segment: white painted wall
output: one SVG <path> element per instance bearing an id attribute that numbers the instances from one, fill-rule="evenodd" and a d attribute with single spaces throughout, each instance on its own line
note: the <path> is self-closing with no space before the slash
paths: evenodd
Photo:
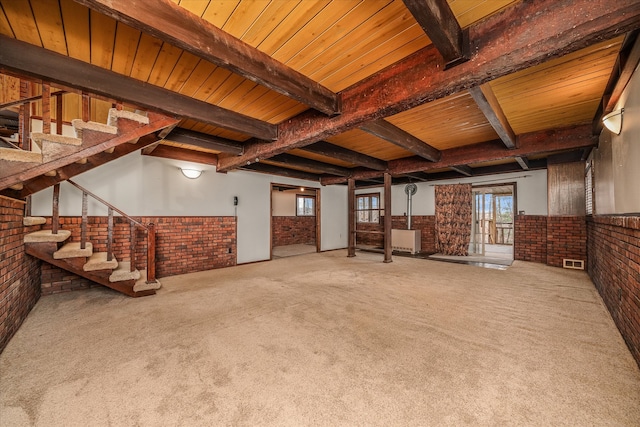
<path id="1" fill-rule="evenodd" d="M 292 192 L 274 191 L 272 193 L 272 212 L 273 216 L 296 216 L 296 194 Z"/>
<path id="2" fill-rule="evenodd" d="M 640 212 L 640 192 L 637 187 L 640 180 L 640 170 L 637 166 L 640 161 L 640 65 L 635 71 L 614 109 L 624 108 L 621 135 L 615 135 L 605 128 L 601 134 L 598 148 L 593 151 L 595 195 L 595 208 L 597 214 L 620 214 Z"/>
<path id="3" fill-rule="evenodd" d="M 435 185 L 440 185 L 456 183 L 471 183 L 475 185 L 489 184 L 494 185 L 513 182 L 517 183 L 517 211 L 524 211 L 528 215 L 547 215 L 547 173 L 545 169 L 535 171 L 526 171 L 489 176 L 465 178 L 438 181 L 431 183 L 416 183 L 418 189 L 412 200 L 412 215 L 435 215 Z M 405 185 L 394 185 L 392 189 L 392 215 L 402 216 L 406 214 L 407 208 L 407 197 L 404 191 Z M 382 187 L 357 190 L 356 194 L 380 192 L 381 204 L 383 203 L 384 189 Z"/>
<path id="4" fill-rule="evenodd" d="M 132 216 L 237 216 L 237 262 L 241 263 L 268 260 L 270 255 L 270 211 L 271 183 L 277 183 L 319 188 L 319 183 L 243 171 L 231 172 L 227 174 L 216 173 L 213 167 L 199 164 L 195 165 L 184 162 L 141 155 L 136 152 L 77 176 L 73 180 L 95 194 Z M 321 187 L 322 213 L 321 222 L 322 250 L 346 247 L 346 188 Z M 73 216 L 81 214 L 81 192 L 65 182 L 61 186 L 60 215 Z M 49 216 L 51 211 L 52 188 L 33 195 L 33 214 Z M 200 178 L 191 180 L 183 176 L 179 170 L 181 166 L 205 170 Z M 89 215 L 106 215 L 106 210 L 96 203 L 90 202 Z M 240 198 L 237 210 L 233 205 L 233 196 Z"/>

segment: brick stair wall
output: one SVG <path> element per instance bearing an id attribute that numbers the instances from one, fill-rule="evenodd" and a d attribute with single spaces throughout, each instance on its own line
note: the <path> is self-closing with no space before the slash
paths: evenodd
<path id="1" fill-rule="evenodd" d="M 273 246 L 282 246 L 296 244 L 316 244 L 316 216 L 272 216 L 272 234 Z"/>
<path id="2" fill-rule="evenodd" d="M 24 206 L 22 202 L 0 196 L 0 354 L 20 326 L 40 297 L 40 261 L 25 254 L 23 239 L 25 234 L 39 230 L 40 226 L 23 227 Z"/>
<path id="3" fill-rule="evenodd" d="M 588 272 L 636 362 L 640 367 L 640 216 L 596 216 L 587 218 L 588 240 Z"/>
<path id="4" fill-rule="evenodd" d="M 226 267 L 236 265 L 236 222 L 234 217 L 133 217 L 144 225 L 153 222 L 156 227 L 156 274 L 158 278 L 174 275 Z M 42 293 L 47 294 L 90 288 L 94 284 L 88 280 L 46 263 L 41 275 Z M 129 221 L 121 217 L 114 217 L 114 232 L 113 251 L 118 261 L 130 261 Z M 100 216 L 89 216 L 87 230 L 88 241 L 93 242 L 94 252 L 106 252 L 108 218 Z M 72 235 L 69 241 L 80 241 L 81 217 L 59 217 L 60 228 L 71 231 Z M 146 248 L 145 231 L 137 230 L 136 265 L 137 269 L 146 269 Z M 46 228 L 50 228 L 52 218 L 47 218 Z"/>

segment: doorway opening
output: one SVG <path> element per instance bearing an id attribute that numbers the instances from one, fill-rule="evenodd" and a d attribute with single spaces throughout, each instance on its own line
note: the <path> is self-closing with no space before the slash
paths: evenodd
<path id="1" fill-rule="evenodd" d="M 514 215 L 516 211 L 516 190 L 515 183 L 473 187 L 473 216 L 469 252 L 470 256 L 484 257 L 486 259 L 499 259 L 514 260 Z"/>
<path id="2" fill-rule="evenodd" d="M 316 252 L 320 252 L 320 192 L 318 188 L 295 186 L 283 184 L 271 184 L 271 259 L 280 258 Z"/>

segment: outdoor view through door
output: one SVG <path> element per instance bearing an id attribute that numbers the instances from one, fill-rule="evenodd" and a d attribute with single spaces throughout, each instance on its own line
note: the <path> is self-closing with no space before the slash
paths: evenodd
<path id="1" fill-rule="evenodd" d="M 482 256 L 496 258 L 513 259 L 514 219 L 514 184 L 509 184 L 486 187 L 473 187 L 473 218 L 469 251 L 470 255 Z"/>

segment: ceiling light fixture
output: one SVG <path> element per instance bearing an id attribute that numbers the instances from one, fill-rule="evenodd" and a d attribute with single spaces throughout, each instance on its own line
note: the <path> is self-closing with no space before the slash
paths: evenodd
<path id="1" fill-rule="evenodd" d="M 622 126 L 622 121 L 624 110 L 624 108 L 621 108 L 610 113 L 606 115 L 602 118 L 603 123 L 606 128 L 617 135 L 621 134 Z"/>
<path id="2" fill-rule="evenodd" d="M 188 178 L 191 179 L 195 179 L 199 178 L 202 173 L 202 170 L 193 169 L 187 168 L 180 168 L 183 175 Z"/>

